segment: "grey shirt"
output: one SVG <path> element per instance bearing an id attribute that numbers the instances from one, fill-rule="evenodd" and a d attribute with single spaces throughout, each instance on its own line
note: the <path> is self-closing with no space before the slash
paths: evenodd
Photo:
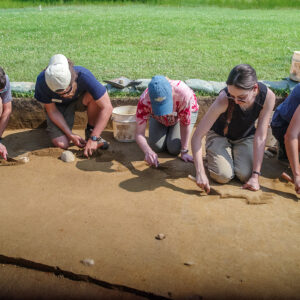
<path id="1" fill-rule="evenodd" d="M 1 93 L 0 92 L 0 97 L 2 101 L 3 105 L 4 104 L 8 103 L 13 100 L 12 99 L 11 88 L 9 79 L 8 75 L 4 75 L 6 76 L 6 84 L 4 89 L 6 90 L 5 92 Z"/>

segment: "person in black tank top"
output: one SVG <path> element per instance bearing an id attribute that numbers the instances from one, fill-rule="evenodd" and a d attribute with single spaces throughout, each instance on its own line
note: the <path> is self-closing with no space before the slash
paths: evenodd
<path id="1" fill-rule="evenodd" d="M 196 173 L 196 183 L 209 194 L 210 188 L 209 182 L 204 169 L 202 155 L 202 139 L 206 135 L 206 151 L 208 166 L 208 171 L 211 178 L 220 183 L 227 183 L 235 176 L 244 183 L 243 188 L 249 189 L 255 191 L 260 189 L 258 178 L 260 174 L 268 128 L 271 116 L 275 103 L 275 96 L 273 92 L 267 88 L 264 84 L 257 82 L 256 72 L 250 65 L 242 64 L 233 68 L 230 73 L 226 82 L 227 86 L 219 95 L 202 119 L 198 125 L 192 139 L 192 148 Z M 257 128 L 255 128 L 255 123 L 258 119 Z"/>

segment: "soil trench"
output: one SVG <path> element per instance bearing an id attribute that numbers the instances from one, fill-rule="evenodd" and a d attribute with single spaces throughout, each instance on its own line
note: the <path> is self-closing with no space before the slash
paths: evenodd
<path id="1" fill-rule="evenodd" d="M 74 280 L 87 280 L 91 286 L 103 287 L 107 292 L 113 290 L 136 297 L 156 297 L 178 299 L 225 298 L 281 298 L 298 299 L 300 292 L 300 205 L 292 184 L 277 179 L 283 171 L 290 172 L 288 168 L 279 164 L 275 158 L 265 158 L 260 179 L 261 191 L 255 193 L 241 189 L 241 183 L 235 179 L 225 185 L 211 184 L 215 192 L 209 195 L 202 192 L 187 176 L 195 174 L 194 165 L 163 153 L 159 155 L 159 169 L 147 167 L 142 152 L 135 143 L 120 143 L 114 140 L 112 131 L 106 130 L 102 136 L 110 142 L 110 147 L 107 151 L 101 150 L 94 156 L 88 159 L 82 157 L 82 150 L 75 147 L 69 148 L 75 155 L 75 162 L 65 163 L 59 159 L 62 150 L 52 148 L 44 129 L 5 131 L 4 142 L 12 158 L 29 157 L 29 163 L 0 166 L 1 179 L 0 184 L 0 293 L 6 290 L 5 296 L 24 291 L 38 290 L 40 285 L 19 280 L 17 269 L 9 269 L 15 264 L 28 272 L 32 269 L 44 271 L 32 277 L 39 279 L 48 273 L 46 279 L 42 279 L 44 286 L 54 283 L 50 276 L 54 274 Z M 60 294 L 68 296 L 68 290 L 64 288 Z M 84 260 L 93 261 L 91 265 L 80 263 Z M 69 286 L 67 281 L 60 281 L 62 287 Z M 83 130 L 74 131 L 83 136 Z"/>

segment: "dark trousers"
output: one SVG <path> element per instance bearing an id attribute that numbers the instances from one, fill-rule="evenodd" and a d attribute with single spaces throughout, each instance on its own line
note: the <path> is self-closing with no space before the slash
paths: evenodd
<path id="1" fill-rule="evenodd" d="M 286 133 L 288 126 L 288 124 L 280 127 L 273 127 L 272 125 L 272 132 L 273 136 L 277 139 L 279 145 L 278 154 L 278 159 L 287 159 L 286 149 L 285 148 L 284 137 Z"/>

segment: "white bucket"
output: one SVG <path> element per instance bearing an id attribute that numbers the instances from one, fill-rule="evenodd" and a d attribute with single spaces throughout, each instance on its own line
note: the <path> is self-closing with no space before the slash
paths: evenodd
<path id="1" fill-rule="evenodd" d="M 136 123 L 136 111 L 137 107 L 135 106 L 121 106 L 113 109 L 112 115 L 113 125 L 113 131 L 114 137 L 117 141 L 124 142 L 131 142 L 135 141 Z"/>
<path id="2" fill-rule="evenodd" d="M 300 83 L 300 51 L 295 51 L 292 58 L 292 62 L 290 72 L 290 79 L 294 80 L 295 81 L 299 81 Z"/>

